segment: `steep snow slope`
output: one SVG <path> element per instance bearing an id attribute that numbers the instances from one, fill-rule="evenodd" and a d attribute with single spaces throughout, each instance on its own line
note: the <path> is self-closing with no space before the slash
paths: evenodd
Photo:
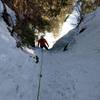
<path id="1" fill-rule="evenodd" d="M 39 73 L 37 65 L 36 65 L 31 57 L 27 54 L 23 52 L 19 49 L 16 48 L 16 44 L 14 39 L 10 36 L 10 34 L 7 29 L 7 25 L 4 22 L 2 18 L 0 18 L 0 100 L 31 100 L 36 99 L 37 90 L 38 74 Z"/>
<path id="2" fill-rule="evenodd" d="M 0 18 L 0 100 L 36 100 L 37 96 L 39 79 L 40 68 L 42 65 L 42 75 L 40 87 L 40 97 L 39 95 L 40 100 L 100 100 L 100 77 L 99 79 L 100 73 L 100 27 L 99 29 L 100 23 L 100 18 L 99 20 L 100 12 L 100 8 L 98 8 L 98 10 L 94 13 L 87 16 L 84 21 L 81 25 L 80 28 L 73 31 L 72 34 L 76 33 L 78 34 L 74 36 L 75 41 L 74 45 L 70 45 L 69 50 L 65 52 L 59 51 L 61 52 L 55 52 L 45 51 L 41 52 L 40 50 L 36 50 L 40 58 L 40 62 L 37 64 L 35 64 L 32 58 L 27 54 L 19 49 L 17 49 L 15 45 L 16 45 L 15 41 L 10 35 L 10 34 L 7 29 L 7 25 L 4 22 L 2 18 Z M 80 34 L 77 32 L 84 27 L 88 27 L 85 31 Z"/>
<path id="3" fill-rule="evenodd" d="M 77 34 L 79 34 L 74 37 L 75 41 L 74 45 L 70 46 L 69 50 L 65 52 L 56 52 L 44 53 L 43 56 L 43 76 L 41 86 L 41 94 L 40 96 L 41 100 L 83 100 L 99 100 L 100 98 L 100 77 L 99 79 L 100 73 L 100 27 L 100 17 L 99 19 L 100 13 L 100 8 L 98 8 L 97 11 L 89 15 L 85 18 L 83 23 L 81 24 L 80 28 L 73 31 L 76 34 L 77 31 Z M 81 34 L 78 33 L 83 27 L 87 27 L 86 31 L 85 29 Z"/>

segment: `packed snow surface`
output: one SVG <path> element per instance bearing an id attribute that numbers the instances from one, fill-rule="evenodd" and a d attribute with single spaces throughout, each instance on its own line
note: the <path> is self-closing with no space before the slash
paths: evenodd
<path id="1" fill-rule="evenodd" d="M 6 25 L 2 18 L 0 18 L 0 100 L 37 100 L 38 89 L 39 83 L 39 76 L 41 67 L 42 65 L 42 75 L 41 79 L 39 100 L 100 100 L 100 77 L 99 79 L 100 73 L 100 21 L 100 8 L 98 8 L 95 12 L 91 14 L 86 16 L 79 29 L 78 30 L 84 27 L 88 27 L 82 33 L 75 36 L 75 43 L 68 48 L 68 51 L 62 52 L 64 51 L 59 50 L 59 52 L 57 51 L 48 51 L 37 49 L 32 52 L 31 50 L 27 49 L 27 50 L 30 54 L 24 52 L 16 47 L 16 42 L 13 37 L 11 37 Z M 33 60 L 33 58 L 29 55 L 34 55 L 35 51 L 39 58 L 39 63 L 36 64 Z M 74 33 L 79 32 L 77 31 L 73 31 Z"/>

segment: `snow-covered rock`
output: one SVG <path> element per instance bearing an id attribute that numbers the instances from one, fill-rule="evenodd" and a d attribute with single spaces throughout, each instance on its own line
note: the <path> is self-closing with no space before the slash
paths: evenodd
<path id="1" fill-rule="evenodd" d="M 0 17 L 2 15 L 3 9 L 3 5 L 1 1 L 1 0 L 0 1 Z"/>

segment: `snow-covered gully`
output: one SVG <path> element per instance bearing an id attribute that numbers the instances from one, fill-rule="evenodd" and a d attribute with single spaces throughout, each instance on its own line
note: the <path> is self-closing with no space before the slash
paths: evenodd
<path id="1" fill-rule="evenodd" d="M 73 11 L 71 15 L 69 17 L 65 22 L 63 26 L 62 25 L 62 30 L 60 36 L 57 38 L 59 39 L 65 35 L 68 34 L 69 31 L 77 26 L 79 20 L 76 19 L 80 19 L 81 5 L 81 4 L 79 1 L 75 6 Z M 43 57 L 43 51 L 41 52 L 42 54 L 40 58 L 41 58 L 40 67 L 39 82 L 37 83 L 39 83 L 38 87 L 37 100 L 40 100 L 41 92 L 41 81 L 43 77 L 42 76 L 43 71 L 44 73 L 43 67 L 46 67 L 46 64 L 45 66 L 43 62 L 45 62 L 45 57 Z M 68 37 L 68 35 L 66 39 L 64 39 L 65 42 L 64 45 L 62 41 L 60 41 L 60 43 L 58 42 L 57 40 L 58 44 L 60 44 L 58 45 L 56 43 L 53 48 L 54 49 L 49 50 L 49 52 L 53 52 L 52 51 L 54 52 L 54 50 L 58 50 L 59 51 L 61 48 L 64 49 L 60 46 L 60 48 L 59 50 L 59 46 L 60 45 L 65 46 L 67 42 L 65 41 L 68 40 L 69 40 L 68 38 L 70 38 L 70 39 L 71 40 L 74 35 L 73 33 L 73 36 L 71 37 L 72 38 Z M 71 88 L 74 88 L 72 90 L 74 93 L 75 89 L 75 85 L 73 82 L 74 86 L 73 84 Z M 66 27 L 70 27 L 68 28 L 66 30 Z M 63 93 L 60 94 L 63 96 Z M 74 24 L 74 26 L 71 25 Z M 56 44 L 57 46 L 55 47 Z M 73 81 L 74 83 L 74 80 Z"/>
<path id="2" fill-rule="evenodd" d="M 33 54 L 37 54 L 39 57 L 39 63 L 34 63 L 33 58 L 32 60 L 31 54 L 28 54 L 17 48 L 16 47 L 16 42 L 14 38 L 10 36 L 10 34 L 8 30 L 7 31 L 7 26 L 2 17 L 0 17 L 0 100 L 100 100 L 100 47 L 100 8 L 98 8 L 95 12 L 95 17 L 94 15 L 93 17 L 94 13 L 87 15 L 83 22 L 81 24 L 78 30 L 73 31 L 74 33 L 78 33 L 80 29 L 86 27 L 86 29 L 80 34 L 75 37 L 75 41 L 74 45 L 70 47 L 68 51 L 65 52 L 59 51 L 60 52 L 43 51 L 43 56 L 41 56 L 42 54 L 41 50 L 39 49 L 34 50 L 36 51 L 27 50 Z M 92 18 L 91 22 L 87 20 Z M 2 8 L 0 3 L 1 10 L 2 12 Z M 42 77 L 40 77 L 41 75 L 42 73 Z"/>

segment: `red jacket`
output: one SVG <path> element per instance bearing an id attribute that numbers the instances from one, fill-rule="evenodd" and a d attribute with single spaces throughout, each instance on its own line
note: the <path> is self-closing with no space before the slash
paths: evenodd
<path id="1" fill-rule="evenodd" d="M 46 45 L 48 45 L 49 46 L 47 42 L 44 38 L 42 38 L 38 40 L 38 47 L 40 44 L 40 47 L 42 47 Z"/>

